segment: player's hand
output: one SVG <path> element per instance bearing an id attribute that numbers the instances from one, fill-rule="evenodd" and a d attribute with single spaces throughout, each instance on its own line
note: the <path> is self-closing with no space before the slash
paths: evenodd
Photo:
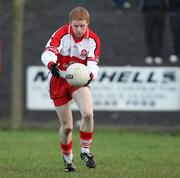
<path id="1" fill-rule="evenodd" d="M 68 79 L 72 79 L 73 77 L 73 75 L 72 74 L 68 74 L 64 71 L 62 71 L 59 69 L 58 68 L 58 64 L 54 63 L 56 64 L 52 64 L 51 68 L 51 72 L 53 76 L 60 78 Z"/>
<path id="2" fill-rule="evenodd" d="M 58 77 L 60 77 L 59 73 L 59 69 L 57 68 L 57 64 L 55 63 L 56 64 L 52 64 L 50 69 L 53 76 L 60 78 Z"/>
<path id="3" fill-rule="evenodd" d="M 84 85 L 84 87 L 88 86 L 93 79 L 93 75 L 91 71 L 90 76 L 90 78 L 87 83 L 87 84 Z"/>
<path id="4" fill-rule="evenodd" d="M 58 68 L 58 64 L 54 63 L 56 64 L 52 64 L 51 67 L 51 69 L 50 69 L 53 76 L 60 78 L 61 77 L 60 72 L 60 70 Z"/>

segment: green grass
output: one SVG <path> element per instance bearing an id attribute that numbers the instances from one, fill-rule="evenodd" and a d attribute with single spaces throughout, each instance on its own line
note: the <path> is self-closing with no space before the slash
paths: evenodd
<path id="1" fill-rule="evenodd" d="M 167 134 L 153 133 L 137 133 L 121 131 L 117 129 L 96 129 L 94 141 L 91 149 L 96 158 L 97 164 L 97 169 L 87 169 L 79 157 L 79 152 L 80 148 L 79 143 L 79 135 L 78 131 L 73 131 L 74 147 L 74 156 L 77 169 L 76 173 L 64 173 L 63 166 L 62 156 L 59 151 L 58 140 L 58 130 L 20 130 L 16 131 L 2 130 L 0 132 L 0 178 L 77 178 L 135 178 L 180 178 L 180 135 L 171 136 Z"/>

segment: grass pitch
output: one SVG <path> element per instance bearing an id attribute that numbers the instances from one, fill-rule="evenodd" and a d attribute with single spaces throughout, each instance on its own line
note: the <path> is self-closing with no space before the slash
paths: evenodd
<path id="1" fill-rule="evenodd" d="M 180 178 L 180 135 L 171 136 L 167 134 L 149 133 L 136 133 L 123 131 L 116 129 L 97 129 L 95 132 L 94 139 L 91 150 L 95 156 L 97 163 L 97 169 L 89 169 L 85 167 L 84 163 L 80 160 L 79 153 L 80 148 L 79 143 L 79 132 L 74 130 L 73 134 L 74 156 L 77 171 L 73 173 L 64 173 L 62 156 L 59 151 L 58 140 L 58 130 L 20 130 L 16 131 L 2 130 L 0 132 L 0 178 L 77 178 L 124 178 Z"/>

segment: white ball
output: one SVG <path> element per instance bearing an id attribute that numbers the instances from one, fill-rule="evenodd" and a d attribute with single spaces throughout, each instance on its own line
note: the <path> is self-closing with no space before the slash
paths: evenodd
<path id="1" fill-rule="evenodd" d="M 85 64 L 78 63 L 74 63 L 72 64 L 67 68 L 66 73 L 67 74 L 71 74 L 72 76 L 72 78 L 66 79 L 69 84 L 75 87 L 81 87 L 87 84 L 87 83 L 90 79 L 90 75 L 88 71 L 87 66 L 83 65 Z"/>

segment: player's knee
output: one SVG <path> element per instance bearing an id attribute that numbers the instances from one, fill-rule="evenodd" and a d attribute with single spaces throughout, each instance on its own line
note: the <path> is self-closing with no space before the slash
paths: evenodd
<path id="1" fill-rule="evenodd" d="M 85 111 L 87 112 L 82 113 L 82 117 L 86 120 L 87 120 L 87 121 L 92 119 L 93 117 L 93 113 L 89 111 Z"/>
<path id="2" fill-rule="evenodd" d="M 64 130 L 64 134 L 67 135 L 68 135 L 72 132 L 73 128 L 69 126 L 66 126 L 62 129 Z"/>

